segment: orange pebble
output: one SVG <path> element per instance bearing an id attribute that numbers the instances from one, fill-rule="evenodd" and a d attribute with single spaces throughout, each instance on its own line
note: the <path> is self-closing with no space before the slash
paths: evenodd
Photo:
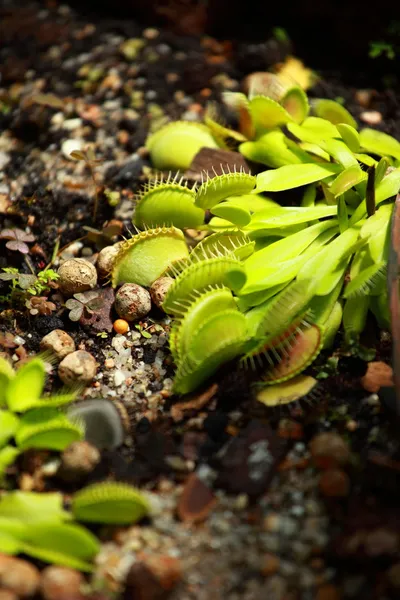
<path id="1" fill-rule="evenodd" d="M 118 319 L 113 323 L 113 327 L 116 333 L 120 334 L 124 334 L 128 332 L 129 328 L 129 325 L 127 321 L 123 319 Z"/>

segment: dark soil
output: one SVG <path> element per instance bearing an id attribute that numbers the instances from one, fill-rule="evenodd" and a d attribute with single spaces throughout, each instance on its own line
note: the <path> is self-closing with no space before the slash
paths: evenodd
<path id="1" fill-rule="evenodd" d="M 219 508 L 212 509 L 204 526 L 172 525 L 169 532 L 148 524 L 143 525 L 156 537 L 155 550 L 166 553 L 181 546 L 182 578 L 172 597 L 176 599 L 250 598 L 316 599 L 375 599 L 398 598 L 400 582 L 389 570 L 400 561 L 400 515 L 399 511 L 400 445 L 392 391 L 370 396 L 359 382 L 368 367 L 364 359 L 337 352 L 338 367 L 329 371 L 324 353 L 308 372 L 320 377 L 317 392 L 288 411 L 269 411 L 250 394 L 251 374 L 226 368 L 216 378 L 219 388 L 209 404 L 187 411 L 181 421 L 171 417 L 176 399 L 162 396 L 166 380 L 174 375 L 170 359 L 160 340 L 169 327 L 158 312 L 149 316 L 162 323 L 163 333 L 153 333 L 154 344 L 139 336 L 132 348 L 133 361 L 142 361 L 147 371 L 116 394 L 128 412 L 131 439 L 121 450 L 105 452 L 102 461 L 87 481 L 96 481 L 112 476 L 144 487 L 160 497 L 175 520 L 175 508 L 190 472 L 202 466 L 215 473 L 215 487 L 221 495 Z M 110 219 L 118 219 L 128 232 L 132 199 L 152 166 L 142 148 L 151 123 L 160 116 L 192 118 L 209 99 L 219 101 L 222 90 L 238 89 L 244 77 L 255 70 L 264 70 L 283 60 L 294 49 L 273 39 L 255 44 L 182 36 L 169 30 L 143 31 L 145 26 L 130 19 L 82 16 L 65 5 L 18 2 L 0 8 L 0 193 L 10 201 L 12 210 L 1 212 L 2 226 L 29 227 L 36 239 L 28 258 L 36 272 L 50 262 L 57 243 L 61 249 L 80 239 L 75 254 L 94 260 L 101 245 L 87 238 L 84 226 L 101 230 Z M 96 397 L 114 391 L 112 379 L 104 365 L 106 357 L 116 358 L 111 333 L 102 338 L 94 328 L 71 322 L 60 301 L 53 316 L 31 316 L 25 311 L 10 312 L 6 306 L 1 314 L 0 329 L 23 337 L 27 352 L 38 352 L 40 339 L 54 328 L 64 329 L 95 356 L 103 373 L 86 395 Z M 400 139 L 400 89 L 375 89 L 366 72 L 355 72 L 353 80 L 341 77 L 346 65 L 336 64 L 328 71 L 321 70 L 321 80 L 309 91 L 312 97 L 340 98 L 359 122 L 365 109 L 356 92 L 361 86 L 370 89 L 368 108 L 382 114 L 378 128 Z M 316 433 L 324 431 L 338 432 L 352 448 L 352 462 L 346 467 L 351 492 L 342 499 L 322 498 L 318 491 L 318 475 L 311 463 L 307 445 Z M 94 192 L 88 168 L 63 156 L 63 143 L 71 138 L 92 144 L 100 162 L 96 169 L 100 200 L 97 218 L 93 220 Z M 391 338 L 371 323 L 364 344 L 375 349 L 376 359 L 390 364 Z M 253 444 L 263 442 L 273 455 L 255 485 L 249 467 Z M 307 545 L 302 536 L 307 527 L 303 511 L 307 518 L 328 518 L 320 531 L 329 539 Z M 2 242 L 0 267 L 13 266 L 28 274 L 30 268 L 21 254 L 5 249 Z M 271 533 L 266 523 L 271 513 L 295 520 L 291 539 L 281 530 Z M 121 43 L 130 38 L 142 38 L 147 42 L 138 57 L 130 62 L 121 54 Z M 282 568 L 267 577 L 257 560 L 272 554 L 277 555 Z M 55 95 L 68 108 L 47 106 L 31 100 L 37 93 Z M 120 191 L 121 203 L 115 210 L 101 193 L 105 188 Z M 302 507 L 306 497 L 318 507 L 314 516 Z M 291 553 L 296 541 L 308 548 L 304 555 Z M 157 376 L 156 358 L 161 351 L 163 373 Z M 128 598 L 152 598 L 157 596 L 137 595 L 136 588 Z M 122 579 L 117 587 L 122 598 L 124 583 Z M 119 541 L 119 552 L 130 552 Z M 1 282 L 0 294 L 6 294 L 6 286 Z M 237 498 L 246 497 L 242 509 Z M 275 550 L 270 537 L 277 536 Z"/>

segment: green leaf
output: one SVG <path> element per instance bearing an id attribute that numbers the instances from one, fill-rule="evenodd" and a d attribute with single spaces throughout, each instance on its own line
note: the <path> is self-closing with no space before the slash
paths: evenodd
<path id="1" fill-rule="evenodd" d="M 238 196 L 231 196 L 226 199 L 232 204 L 243 208 L 251 213 L 253 213 L 270 208 L 279 208 L 279 204 L 271 199 L 264 196 L 260 194 L 251 193 L 249 194 L 245 194 Z"/>
<path id="2" fill-rule="evenodd" d="M 9 383 L 6 394 L 8 407 L 14 412 L 24 412 L 31 404 L 39 399 L 43 390 L 45 381 L 45 367 L 43 361 L 37 358 L 35 358 L 21 366 L 16 375 Z"/>
<path id="3" fill-rule="evenodd" d="M 342 233 L 348 228 L 349 224 L 348 213 L 347 206 L 343 195 L 339 198 L 338 205 L 338 215 L 339 229 L 340 233 Z"/>
<path id="4" fill-rule="evenodd" d="M 302 199 L 301 206 L 304 207 L 311 207 L 315 206 L 315 202 L 317 193 L 317 189 L 315 184 L 310 184 L 305 190 Z"/>
<path id="5" fill-rule="evenodd" d="M 307 96 L 301 87 L 295 86 L 286 91 L 280 102 L 287 112 L 289 113 L 296 123 L 302 123 L 307 116 L 309 111 L 309 105 Z"/>
<path id="6" fill-rule="evenodd" d="M 255 128 L 257 136 L 269 130 L 289 122 L 292 121 L 292 117 L 280 104 L 268 97 L 264 96 L 256 96 L 251 99 L 249 106 L 250 112 Z"/>
<path id="7" fill-rule="evenodd" d="M 376 187 L 375 194 L 375 202 L 376 206 L 382 202 L 396 195 L 400 188 L 400 169 L 394 169 L 387 175 L 381 181 Z M 357 208 L 350 219 L 350 226 L 355 224 L 366 216 L 367 212 L 365 198 Z"/>
<path id="8" fill-rule="evenodd" d="M 19 454 L 19 450 L 13 446 L 8 445 L 0 449 L 0 482 L 7 468 L 13 464 Z"/>
<path id="9" fill-rule="evenodd" d="M 359 152 L 360 148 L 360 137 L 356 129 L 350 125 L 342 123 L 337 124 L 337 128 L 343 140 L 350 150 L 355 153 Z"/>
<path id="10" fill-rule="evenodd" d="M 320 118 L 325 119 L 335 125 L 342 124 L 347 124 L 357 130 L 357 124 L 355 120 L 347 110 L 340 104 L 332 100 L 326 99 L 317 99 L 312 102 L 312 107 L 316 116 Z"/>
<path id="11" fill-rule="evenodd" d="M 0 357 L 0 407 L 6 405 L 7 388 L 11 379 L 15 378 L 15 372 L 11 365 L 9 361 L 2 357 Z"/>
<path id="12" fill-rule="evenodd" d="M 307 156 L 306 152 L 296 151 L 291 151 L 286 144 L 284 132 L 273 130 L 263 135 L 256 141 L 250 141 L 242 143 L 239 147 L 239 151 L 243 154 L 244 157 L 251 161 L 261 163 L 267 166 L 275 168 L 290 164 L 302 163 Z"/>
<path id="13" fill-rule="evenodd" d="M 360 139 L 361 147 L 368 152 L 382 156 L 390 156 L 400 160 L 400 142 L 388 134 L 375 130 L 376 129 L 365 128 L 360 133 Z"/>
<path id="14" fill-rule="evenodd" d="M 22 545 L 20 541 L 9 534 L 4 532 L 5 531 L 0 531 L 0 552 L 9 555 L 15 555 L 20 553 Z"/>
<path id="15" fill-rule="evenodd" d="M 100 545 L 97 539 L 93 534 L 83 527 L 79 525 L 70 523 L 57 523 L 51 522 L 46 522 L 30 524 L 26 529 L 24 537 L 23 551 L 36 558 L 52 563 L 78 569 L 85 571 L 91 571 L 93 567 L 88 561 L 92 561 L 100 549 Z"/>
<path id="16" fill-rule="evenodd" d="M 358 166 L 358 162 L 352 151 L 350 151 L 347 145 L 343 141 L 335 139 L 326 139 L 325 146 L 327 151 L 335 160 L 346 168 L 353 166 Z"/>
<path id="17" fill-rule="evenodd" d="M 382 180 L 386 174 L 386 172 L 389 166 L 390 166 L 389 161 L 386 157 L 382 157 L 379 162 L 376 166 L 375 171 L 375 186 L 379 185 L 379 184 Z"/>
<path id="18" fill-rule="evenodd" d="M 40 493 L 32 492 L 25 492 L 17 490 L 6 494 L 0 498 L 0 518 L 11 519 L 16 519 L 28 523 L 39 522 L 45 519 L 54 522 L 62 520 L 69 520 L 71 517 L 69 512 L 63 510 L 63 498 L 61 494 L 57 492 Z"/>
<path id="19" fill-rule="evenodd" d="M 358 165 L 351 166 L 347 168 L 338 175 L 329 187 L 329 191 L 335 196 L 335 198 L 343 194 L 348 190 L 353 187 L 367 179 L 367 175 Z"/>
<path id="20" fill-rule="evenodd" d="M 336 165 L 299 164 L 283 166 L 277 169 L 263 172 L 257 176 L 256 192 L 271 191 L 282 191 L 295 188 L 325 179 L 333 174 L 340 172 L 341 168 Z"/>
<path id="21" fill-rule="evenodd" d="M 99 523 L 121 525 L 125 525 L 133 523 L 141 519 L 149 513 L 149 505 L 146 499 L 139 490 L 129 485 L 110 481 L 89 486 L 82 489 L 73 496 L 71 509 L 76 520 L 94 523 Z"/>
<path id="22" fill-rule="evenodd" d="M 357 339 L 364 329 L 366 324 L 367 315 L 369 306 L 369 298 L 367 294 L 346 299 L 343 311 L 343 326 L 344 328 L 346 341 L 350 342 Z"/>
<path id="23" fill-rule="evenodd" d="M 17 429 L 19 424 L 19 420 L 17 416 L 10 412 L 4 410 L 0 410 L 0 448 L 6 444 L 12 438 L 15 433 Z"/>
<path id="24" fill-rule="evenodd" d="M 319 219 L 337 215 L 337 206 L 323 206 L 311 207 L 283 207 L 279 214 L 268 210 L 254 214 L 251 222 L 248 226 L 249 230 L 258 229 L 272 229 L 284 227 L 297 224 L 310 222 Z"/>
<path id="25" fill-rule="evenodd" d="M 239 227 L 244 227 L 250 223 L 251 219 L 250 212 L 239 206 L 227 200 L 218 204 L 211 209 L 211 213 L 219 217 L 227 220 Z"/>
<path id="26" fill-rule="evenodd" d="M 38 448 L 63 451 L 70 444 L 83 438 L 84 432 L 81 426 L 70 421 L 67 416 L 56 409 L 52 408 L 39 408 L 31 410 L 22 416 L 20 421 L 20 425 L 15 437 L 17 445 L 21 450 L 25 450 L 29 448 Z"/>

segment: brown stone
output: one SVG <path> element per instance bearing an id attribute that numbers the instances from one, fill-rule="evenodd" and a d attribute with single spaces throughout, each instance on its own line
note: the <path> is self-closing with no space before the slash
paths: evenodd
<path id="1" fill-rule="evenodd" d="M 65 567 L 52 565 L 44 569 L 41 575 L 40 586 L 40 590 L 44 600 L 78 600 L 83 597 L 81 590 L 84 579 L 81 573 L 73 569 Z"/>
<path id="2" fill-rule="evenodd" d="M 139 553 L 138 558 L 151 572 L 158 582 L 163 590 L 170 591 L 175 588 L 182 577 L 182 568 L 179 559 L 165 554 L 155 554 Z"/>
<path id="3" fill-rule="evenodd" d="M 321 469 L 327 469 L 338 466 L 343 466 L 349 462 L 351 455 L 348 445 L 345 441 L 339 434 L 332 432 L 324 432 L 314 436 L 310 443 L 310 450 L 313 461 L 316 466 Z"/>
<path id="4" fill-rule="evenodd" d="M 280 564 L 280 559 L 275 554 L 267 553 L 262 557 L 261 562 L 261 573 L 266 577 L 273 575 L 278 572 Z"/>
<path id="5" fill-rule="evenodd" d="M 39 583 L 40 575 L 38 569 L 27 561 L 3 554 L 0 554 L 0 587 L 11 591 L 21 598 L 27 598 L 32 596 L 36 593 Z"/>
<path id="6" fill-rule="evenodd" d="M 331 584 L 327 584 L 321 586 L 317 591 L 315 598 L 315 600 L 341 600 L 342 596 L 338 588 Z"/>
<path id="7" fill-rule="evenodd" d="M 319 488 L 322 494 L 327 497 L 343 497 L 348 495 L 350 487 L 350 481 L 348 475 L 343 471 L 339 469 L 330 469 L 325 471 L 320 475 L 319 482 Z"/>
<path id="8" fill-rule="evenodd" d="M 375 393 L 379 391 L 381 387 L 389 387 L 393 386 L 393 372 L 392 367 L 381 361 L 369 362 L 366 374 L 361 379 L 362 388 L 371 393 Z"/>

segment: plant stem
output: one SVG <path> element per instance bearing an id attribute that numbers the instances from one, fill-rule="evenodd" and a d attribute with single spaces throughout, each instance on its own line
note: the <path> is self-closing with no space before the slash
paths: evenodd
<path id="1" fill-rule="evenodd" d="M 366 194 L 366 204 L 368 217 L 372 216 L 375 212 L 376 207 L 375 198 L 375 166 L 373 165 L 368 168 L 368 176 Z"/>

